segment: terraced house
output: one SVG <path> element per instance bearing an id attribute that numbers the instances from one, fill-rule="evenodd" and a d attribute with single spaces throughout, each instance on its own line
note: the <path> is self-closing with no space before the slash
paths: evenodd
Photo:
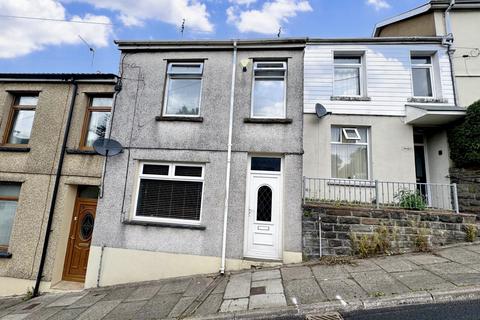
<path id="1" fill-rule="evenodd" d="M 254 41 L 117 41 L 121 54 L 120 68 L 123 87 L 117 98 L 111 136 L 123 145 L 125 152 L 107 161 L 103 198 L 99 202 L 86 280 L 86 287 L 247 268 L 259 259 L 266 262 L 283 263 L 300 262 L 302 258 L 301 221 L 302 175 L 303 69 L 304 38 Z"/>
<path id="2" fill-rule="evenodd" d="M 54 288 L 77 288 L 70 282 L 84 280 L 104 159 L 93 152 L 92 142 L 105 134 L 109 122 L 116 76 L 111 74 L 0 74 L 0 129 L 1 134 L 0 157 L 0 295 L 23 294 L 35 287 L 44 291 Z"/>

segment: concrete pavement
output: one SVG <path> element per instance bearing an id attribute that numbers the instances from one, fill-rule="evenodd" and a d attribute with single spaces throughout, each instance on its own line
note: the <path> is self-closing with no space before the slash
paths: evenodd
<path id="1" fill-rule="evenodd" d="M 180 278 L 86 290 L 79 293 L 49 294 L 24 302 L 14 298 L 0 300 L 0 319 L 14 320 L 19 319 L 81 319 L 123 319 L 234 318 L 252 318 L 287 315 L 295 315 L 339 309 L 344 310 L 366 309 L 399 304 L 422 303 L 480 297 L 480 244 L 450 247 L 440 250 L 435 254 L 413 254 L 357 260 L 353 264 L 339 265 L 326 265 L 315 263 L 245 271 L 222 276 L 214 275 Z"/>

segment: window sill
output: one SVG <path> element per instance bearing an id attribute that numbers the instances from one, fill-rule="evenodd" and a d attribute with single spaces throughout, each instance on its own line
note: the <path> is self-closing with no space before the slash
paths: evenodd
<path id="1" fill-rule="evenodd" d="M 172 116 L 156 116 L 155 119 L 157 121 L 170 121 L 189 122 L 203 122 L 203 117 L 180 117 Z"/>
<path id="2" fill-rule="evenodd" d="M 77 149 L 73 149 L 67 148 L 66 151 L 67 154 L 75 154 L 92 155 L 96 155 L 98 154 L 94 151 L 96 150 L 91 150 L 85 149 L 87 150 Z"/>
<path id="3" fill-rule="evenodd" d="M 132 220 L 128 220 L 123 222 L 125 224 L 130 225 L 149 226 L 158 227 L 177 228 L 182 229 L 201 230 L 206 230 L 206 226 L 202 225 L 180 224 L 173 223 L 159 222 L 144 221 Z"/>
<path id="4" fill-rule="evenodd" d="M 0 252 L 0 259 L 10 259 L 12 256 L 12 254 L 8 252 Z"/>
<path id="5" fill-rule="evenodd" d="M 290 124 L 294 121 L 292 119 L 286 118 L 281 119 L 273 118 L 244 118 L 244 123 L 249 123 L 268 124 Z"/>
<path id="6" fill-rule="evenodd" d="M 337 181 L 333 180 L 331 181 L 327 181 L 327 185 L 340 186 L 360 187 L 370 188 L 374 188 L 375 187 L 375 183 L 369 180 L 356 180 L 352 181 L 344 180 L 339 180 Z"/>
<path id="7" fill-rule="evenodd" d="M 330 99 L 332 101 L 371 101 L 371 99 L 370 97 L 358 96 L 331 96 Z"/>
<path id="8" fill-rule="evenodd" d="M 16 147 L 4 146 L 0 146 L 0 152 L 28 152 L 30 151 L 30 147 Z"/>
<path id="9" fill-rule="evenodd" d="M 439 98 L 428 98 L 410 97 L 412 98 L 408 98 L 407 102 L 414 103 L 448 103 L 448 101 L 447 99 Z"/>

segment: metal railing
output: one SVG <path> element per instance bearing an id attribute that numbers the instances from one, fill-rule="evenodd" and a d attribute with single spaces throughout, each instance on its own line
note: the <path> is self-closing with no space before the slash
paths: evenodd
<path id="1" fill-rule="evenodd" d="M 457 188 L 457 184 L 419 183 L 397 182 L 373 180 L 336 179 L 320 178 L 312 178 L 304 177 L 303 180 L 304 187 L 303 196 L 304 203 L 313 202 L 344 204 L 359 206 L 367 206 L 379 208 L 392 207 L 418 210 L 427 209 L 443 210 L 459 212 Z"/>

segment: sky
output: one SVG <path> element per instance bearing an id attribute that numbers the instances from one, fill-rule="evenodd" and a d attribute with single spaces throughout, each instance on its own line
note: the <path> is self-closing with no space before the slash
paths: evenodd
<path id="1" fill-rule="evenodd" d="M 281 27 L 280 37 L 319 37 L 323 38 L 370 37 L 376 23 L 423 4 L 427 0 L 0 0 L 0 72 L 91 72 L 118 73 L 119 54 L 113 40 L 166 40 L 276 38 Z M 184 23 L 183 36 L 180 31 Z"/>

